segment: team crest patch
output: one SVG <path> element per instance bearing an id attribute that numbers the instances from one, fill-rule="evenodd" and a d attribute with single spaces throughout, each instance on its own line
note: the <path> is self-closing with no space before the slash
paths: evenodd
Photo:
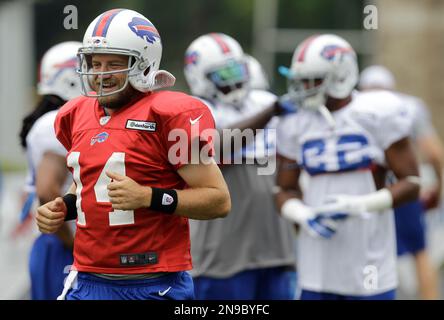
<path id="1" fill-rule="evenodd" d="M 126 127 L 124 128 L 135 130 L 140 130 L 144 131 L 155 132 L 156 130 L 156 122 L 147 121 L 133 120 L 129 120 L 131 119 L 127 120 Z"/>
<path id="2" fill-rule="evenodd" d="M 109 135 L 108 133 L 104 132 L 98 134 L 91 139 L 91 143 L 90 144 L 91 146 L 95 144 L 96 142 L 101 143 L 102 143 L 108 139 Z"/>
<path id="3" fill-rule="evenodd" d="M 170 205 L 174 202 L 174 198 L 168 194 L 164 193 L 162 199 L 162 205 Z"/>

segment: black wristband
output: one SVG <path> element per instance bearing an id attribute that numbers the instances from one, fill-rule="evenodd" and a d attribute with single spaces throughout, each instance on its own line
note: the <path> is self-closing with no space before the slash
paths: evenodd
<path id="1" fill-rule="evenodd" d="M 69 193 L 63 196 L 63 200 L 67 208 L 67 213 L 64 220 L 65 221 L 75 220 L 77 217 L 77 210 L 76 203 L 77 197 L 75 194 L 71 194 Z"/>
<path id="2" fill-rule="evenodd" d="M 177 207 L 178 202 L 178 198 L 177 193 L 174 189 L 165 189 L 152 187 L 152 195 L 151 204 L 149 208 L 153 210 L 158 211 L 169 214 L 173 214 Z"/>

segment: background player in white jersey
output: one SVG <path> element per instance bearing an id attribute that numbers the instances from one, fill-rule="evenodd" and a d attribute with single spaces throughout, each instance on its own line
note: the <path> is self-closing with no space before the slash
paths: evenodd
<path id="1" fill-rule="evenodd" d="M 428 109 L 422 100 L 416 97 L 398 92 L 393 92 L 405 101 L 406 112 L 412 119 L 413 123 L 412 130 L 410 134 L 420 158 L 434 170 L 436 184 L 431 188 L 424 188 L 421 192 L 420 200 L 408 203 L 395 209 L 395 216 L 397 240 L 397 249 L 398 255 L 410 254 L 414 256 L 420 297 L 424 299 L 439 299 L 438 274 L 431 262 L 426 247 L 425 220 L 423 214 L 425 210 L 438 207 L 442 192 L 442 168 L 444 164 L 444 155 L 442 143 L 433 126 Z M 364 91 L 385 90 L 395 91 L 395 76 L 386 68 L 375 64 L 363 70 L 360 77 L 359 88 Z"/>
<path id="2" fill-rule="evenodd" d="M 26 150 L 28 162 L 28 173 L 26 190 L 29 194 L 27 203 L 31 205 L 35 196 L 40 203 L 45 203 L 65 192 L 69 186 L 64 183 L 71 180 L 66 178 L 69 173 L 65 164 L 66 150 L 56 138 L 54 128 L 54 121 L 58 110 L 66 101 L 80 95 L 80 81 L 76 73 L 77 61 L 76 53 L 82 43 L 71 41 L 58 44 L 49 49 L 43 56 L 41 64 L 38 87 L 38 93 L 42 96 L 38 106 L 23 121 L 23 126 L 20 136 L 22 145 Z M 29 263 L 31 282 L 31 299 L 55 300 L 62 291 L 63 287 L 63 280 L 69 270 L 68 266 L 72 264 L 73 235 L 69 225 L 65 224 L 56 234 L 41 234 L 35 241 L 31 250 Z M 28 205 L 22 211 L 22 220 L 25 219 L 30 209 Z"/>
<path id="3" fill-rule="evenodd" d="M 275 175 L 257 175 L 260 160 L 273 161 L 274 153 L 274 139 L 266 139 L 267 134 L 263 132 L 243 146 L 239 145 L 231 154 L 223 154 L 224 162 L 221 169 L 230 191 L 232 202 L 231 214 L 227 218 L 210 221 L 191 221 L 192 256 L 194 263 L 193 275 L 195 282 L 196 299 L 294 299 L 295 266 L 293 229 L 276 214 L 271 191 Z M 239 134 L 246 129 L 258 129 L 268 126 L 273 116 L 281 110 L 275 96 L 269 92 L 249 89 L 250 74 L 242 48 L 236 40 L 222 33 L 213 33 L 199 37 L 190 44 L 185 55 L 185 75 L 192 94 L 206 100 L 213 113 L 217 129 L 240 129 Z M 221 145 L 234 145 L 233 140 L 224 138 Z M 246 159 L 252 160 L 249 165 Z"/>
<path id="4" fill-rule="evenodd" d="M 416 199 L 418 195 L 418 168 L 408 137 L 410 123 L 408 118 L 402 116 L 400 105 L 402 101 L 388 92 L 351 94 L 358 79 L 358 70 L 355 52 L 346 41 L 336 35 L 316 35 L 305 40 L 296 49 L 292 59 L 291 69 L 287 71 L 289 93 L 301 106 L 296 114 L 288 116 L 280 122 L 277 137 L 278 152 L 282 158 L 279 165 L 277 182 L 280 189 L 276 196 L 277 203 L 283 216 L 301 226 L 298 244 L 298 283 L 301 288 L 301 299 L 394 299 L 397 282 L 395 263 L 396 256 L 393 212 L 392 207 Z M 297 180 L 302 169 L 311 174 L 307 188 L 303 196 Z M 388 188 L 384 187 L 386 169 L 393 170 L 399 181 Z"/>

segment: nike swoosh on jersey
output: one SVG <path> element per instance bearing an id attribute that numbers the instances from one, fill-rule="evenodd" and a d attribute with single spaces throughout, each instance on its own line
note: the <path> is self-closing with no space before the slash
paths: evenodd
<path id="1" fill-rule="evenodd" d="M 159 296 L 163 296 L 169 292 L 171 288 L 171 286 L 169 287 L 165 290 L 161 291 L 159 289 L 158 294 Z"/>
<path id="2" fill-rule="evenodd" d="M 200 116 L 195 119 L 194 120 L 190 118 L 190 124 L 193 125 L 200 120 L 200 119 L 203 115 L 202 113 Z"/>

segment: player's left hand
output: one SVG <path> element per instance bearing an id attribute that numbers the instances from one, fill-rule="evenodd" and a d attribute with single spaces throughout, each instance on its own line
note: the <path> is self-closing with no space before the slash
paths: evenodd
<path id="1" fill-rule="evenodd" d="M 108 191 L 108 195 L 113 208 L 120 210 L 132 210 L 142 208 L 149 207 L 151 203 L 151 198 L 152 192 L 150 187 L 143 186 L 139 184 L 128 176 L 121 175 L 113 172 L 107 171 L 106 175 L 113 180 L 107 186 Z"/>

